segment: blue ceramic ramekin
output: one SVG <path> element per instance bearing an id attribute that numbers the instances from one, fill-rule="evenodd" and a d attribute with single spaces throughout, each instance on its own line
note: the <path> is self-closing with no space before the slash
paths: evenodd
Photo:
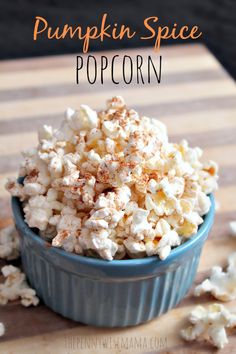
<path id="1" fill-rule="evenodd" d="M 162 262 L 157 256 L 139 259 L 119 260 L 108 261 L 76 255 L 50 246 L 25 224 L 21 204 L 17 198 L 12 198 L 12 205 L 16 226 L 21 237 L 21 251 L 23 267 L 31 286 L 36 289 L 37 294 L 44 302 L 48 306 L 56 312 L 66 317 L 89 325 L 111 327 L 119 327 L 135 325 L 148 321 L 164 313 L 175 306 L 184 296 L 192 285 L 197 269 L 202 248 L 212 225 L 214 217 L 214 199 L 211 195 L 211 209 L 204 219 L 204 223 L 200 226 L 197 234 L 183 244 L 172 250 L 168 258 Z"/>

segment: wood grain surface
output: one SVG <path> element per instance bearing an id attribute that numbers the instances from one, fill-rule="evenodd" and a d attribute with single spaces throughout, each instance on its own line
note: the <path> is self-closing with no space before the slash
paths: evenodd
<path id="1" fill-rule="evenodd" d="M 219 189 L 215 194 L 220 207 L 216 214 L 214 225 L 203 251 L 195 281 L 195 285 L 205 278 L 213 265 L 226 265 L 228 255 L 236 249 L 236 240 L 230 236 L 229 221 L 236 220 L 236 95 L 235 84 L 215 59 L 203 46 L 196 45 L 177 46 L 162 48 L 163 62 L 163 76 L 161 85 L 113 85 L 109 83 L 102 85 L 89 85 L 84 76 L 80 85 L 75 85 L 75 55 L 7 61 L 0 62 L 0 228 L 13 223 L 10 207 L 10 199 L 4 187 L 7 176 L 16 176 L 20 158 L 20 151 L 36 144 L 38 126 L 44 123 L 58 126 L 63 116 L 63 112 L 67 106 L 78 107 L 82 102 L 96 109 L 104 107 L 105 101 L 112 96 L 119 94 L 123 96 L 129 106 L 137 109 L 140 113 L 158 118 L 167 125 L 171 141 L 178 141 L 186 137 L 190 144 L 204 148 L 204 159 L 212 159 L 219 163 L 220 171 Z M 186 314 L 197 304 L 207 304 L 215 301 L 210 295 L 199 298 L 193 297 L 194 286 L 177 307 L 159 318 L 140 326 L 121 329 L 98 329 L 73 322 L 54 313 L 42 304 L 35 308 L 23 308 L 17 301 L 0 307 L 0 321 L 6 325 L 6 335 L 0 339 L 0 354 L 35 354 L 45 353 L 49 354 L 92 353 L 188 353 L 212 353 L 217 352 L 206 343 L 185 343 L 179 336 L 179 330 L 186 322 Z M 234 353 L 236 349 L 236 331 L 231 331 L 229 344 L 216 353 Z M 120 51 L 134 57 L 138 54 L 149 55 L 152 49 Z M 149 341 L 149 347 L 133 345 L 137 337 Z M 236 301 L 225 304 L 230 309 L 236 309 Z M 107 52 L 103 54 L 111 57 L 116 52 Z M 126 340 L 129 345 L 128 349 L 121 344 Z"/>

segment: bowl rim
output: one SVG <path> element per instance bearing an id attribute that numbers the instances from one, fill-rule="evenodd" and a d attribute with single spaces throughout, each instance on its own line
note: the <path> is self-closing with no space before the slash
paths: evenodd
<path id="1" fill-rule="evenodd" d="M 74 253 L 71 253 L 59 248 L 53 247 L 48 248 L 48 243 L 44 240 L 31 229 L 24 220 L 23 215 L 22 204 L 17 197 L 12 197 L 12 208 L 14 217 L 16 224 L 20 230 L 22 232 L 28 236 L 39 246 L 49 249 L 55 255 L 65 258 L 69 261 L 73 261 L 88 266 L 107 268 L 112 267 L 127 267 L 147 266 L 152 264 L 156 266 L 160 265 L 161 266 L 171 263 L 177 258 L 193 248 L 200 242 L 204 235 L 207 235 L 213 223 L 215 210 L 214 196 L 211 193 L 209 196 L 211 203 L 210 209 L 204 217 L 204 222 L 200 225 L 197 233 L 182 244 L 172 249 L 168 257 L 164 260 L 162 260 L 156 255 L 143 258 L 139 258 L 120 260 L 112 260 L 110 261 L 102 259 L 79 255 Z"/>

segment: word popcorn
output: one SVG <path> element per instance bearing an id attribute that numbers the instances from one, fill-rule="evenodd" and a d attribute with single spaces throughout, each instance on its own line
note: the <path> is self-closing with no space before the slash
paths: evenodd
<path id="1" fill-rule="evenodd" d="M 108 77 L 113 83 L 117 85 L 121 83 L 129 84 L 133 83 L 140 84 L 145 84 L 154 82 L 161 83 L 161 75 L 162 57 L 152 58 L 152 56 L 147 56 L 146 58 L 140 55 L 133 57 L 126 55 L 122 56 L 116 55 L 109 59 L 105 55 L 97 56 L 89 55 L 86 57 L 78 55 L 76 61 L 76 83 L 79 84 L 81 75 L 86 76 L 88 83 L 93 84 L 99 81 L 102 85 Z"/>
<path id="2" fill-rule="evenodd" d="M 120 259 L 127 257 L 135 258 L 156 255 L 163 259 L 167 258 L 172 248 L 177 246 L 199 231 L 198 227 L 203 221 L 203 217 L 209 210 L 211 203 L 208 194 L 217 188 L 217 166 L 213 161 L 201 162 L 202 152 L 200 148 L 190 148 L 185 139 L 178 144 L 169 142 L 165 125 L 156 119 L 141 116 L 134 110 L 127 107 L 122 97 L 118 96 L 108 101 L 106 109 L 98 113 L 84 104 L 77 110 L 68 108 L 60 129 L 55 129 L 45 125 L 39 131 L 39 142 L 38 146 L 23 153 L 24 161 L 20 170 L 20 176 L 24 177 L 23 184 L 18 183 L 16 179 L 9 179 L 6 185 L 7 190 L 22 201 L 25 220 L 30 227 L 38 228 L 42 237 L 51 240 L 53 246 L 62 248 L 69 252 L 73 252 L 86 256 L 99 256 L 105 260 Z"/>

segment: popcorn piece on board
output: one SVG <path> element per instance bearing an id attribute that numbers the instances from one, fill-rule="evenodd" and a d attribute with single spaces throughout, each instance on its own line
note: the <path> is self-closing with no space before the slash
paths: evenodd
<path id="1" fill-rule="evenodd" d="M 9 226 L 4 228 L 0 230 L 0 258 L 7 259 L 5 260 L 10 260 L 17 259 L 19 256 L 19 250 L 20 246 L 19 241 L 19 236 L 17 231 L 15 227 L 11 225 Z"/>
<path id="2" fill-rule="evenodd" d="M 220 203 L 216 198 L 215 201 L 215 209 L 217 213 L 219 211 L 221 207 Z"/>
<path id="3" fill-rule="evenodd" d="M 38 306 L 39 300 L 34 289 L 30 288 L 27 283 L 25 279 L 25 274 L 20 271 L 20 269 L 11 265 L 6 265 L 1 270 L 3 275 L 6 279 L 5 282 L 0 284 L 0 304 L 3 305 L 7 304 L 9 300 L 10 301 L 21 299 L 21 304 L 26 307 L 31 305 Z"/>
<path id="4" fill-rule="evenodd" d="M 231 236 L 236 237 L 236 221 L 231 221 L 229 224 Z"/>
<path id="5" fill-rule="evenodd" d="M 195 288 L 194 295 L 199 296 L 205 293 L 210 293 L 217 299 L 224 301 L 230 301 L 236 299 L 236 252 L 229 256 L 228 261 L 228 266 L 225 273 L 221 267 L 217 266 L 213 267 L 209 278 L 205 280 Z"/>
<path id="6" fill-rule="evenodd" d="M 1 321 L 0 324 L 0 337 L 4 335 L 5 333 L 5 327 L 3 323 Z"/>
<path id="7" fill-rule="evenodd" d="M 222 305 L 215 303 L 205 308 L 201 306 L 198 306 L 193 310 L 189 313 L 188 319 L 191 324 L 188 328 L 182 329 L 180 333 L 181 337 L 187 341 L 202 340 L 206 340 L 216 347 L 220 349 L 224 347 L 228 342 L 226 330 L 228 328 L 236 328 L 236 314 L 232 313 Z"/>

